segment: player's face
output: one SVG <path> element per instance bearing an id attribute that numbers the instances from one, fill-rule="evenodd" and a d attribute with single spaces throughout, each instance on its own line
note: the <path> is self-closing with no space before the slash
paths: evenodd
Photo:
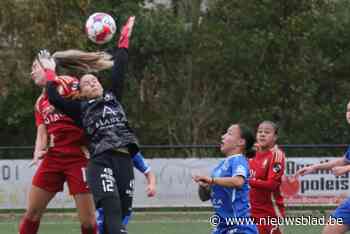
<path id="1" fill-rule="evenodd" d="M 266 150 L 273 147 L 275 145 L 277 138 L 274 127 L 269 123 L 261 123 L 258 127 L 256 136 L 257 142 L 263 150 Z"/>
<path id="2" fill-rule="evenodd" d="M 89 74 L 87 74 L 82 77 L 80 81 L 80 88 L 81 96 L 87 98 L 87 99 L 91 99 L 96 98 L 102 96 L 103 92 L 103 88 L 96 76 Z"/>
<path id="3" fill-rule="evenodd" d="M 235 124 L 229 127 L 224 135 L 222 135 L 222 141 L 220 147 L 221 152 L 227 156 L 230 155 L 237 153 L 240 153 L 241 147 L 244 146 L 244 141 L 241 137 L 240 129 L 239 125 Z"/>
<path id="4" fill-rule="evenodd" d="M 347 105 L 346 118 L 348 123 L 350 124 L 350 101 Z"/>
<path id="5" fill-rule="evenodd" d="M 31 78 L 34 82 L 37 85 L 41 87 L 45 86 L 46 84 L 45 74 L 43 69 L 42 68 L 39 64 L 37 60 L 35 60 L 32 65 Z"/>

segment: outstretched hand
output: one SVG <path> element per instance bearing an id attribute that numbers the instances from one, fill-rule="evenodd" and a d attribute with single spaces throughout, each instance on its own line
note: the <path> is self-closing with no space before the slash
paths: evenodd
<path id="1" fill-rule="evenodd" d="M 156 194 L 156 189 L 154 185 L 153 184 L 149 184 L 146 188 L 146 193 L 148 197 L 154 197 Z"/>
<path id="2" fill-rule="evenodd" d="M 37 150 L 39 151 L 35 151 L 33 155 L 34 156 L 33 159 L 28 166 L 29 167 L 31 167 L 38 164 L 41 159 L 43 159 L 43 158 L 47 152 L 47 150 Z"/>
<path id="3" fill-rule="evenodd" d="M 118 47 L 121 48 L 128 48 L 129 46 L 129 39 L 132 33 L 135 20 L 135 16 L 130 16 L 127 21 L 123 26 L 121 30 L 120 36 L 118 42 Z"/>
<path id="4" fill-rule="evenodd" d="M 314 166 L 306 166 L 308 167 L 304 167 L 298 170 L 296 173 L 297 176 L 302 176 L 313 173 L 316 169 L 315 168 Z"/>
<path id="5" fill-rule="evenodd" d="M 193 174 L 192 179 L 201 186 L 205 187 L 209 186 L 212 182 L 212 178 L 207 176 L 198 175 L 194 175 Z"/>
<path id="6" fill-rule="evenodd" d="M 53 71 L 55 71 L 56 66 L 56 62 L 55 61 L 52 57 L 49 51 L 45 49 L 41 50 L 40 50 L 37 56 L 37 59 L 40 65 L 43 69 L 49 69 Z"/>
<path id="7" fill-rule="evenodd" d="M 336 176 L 341 176 L 348 172 L 348 170 L 347 166 L 337 166 L 332 168 L 332 173 Z"/>

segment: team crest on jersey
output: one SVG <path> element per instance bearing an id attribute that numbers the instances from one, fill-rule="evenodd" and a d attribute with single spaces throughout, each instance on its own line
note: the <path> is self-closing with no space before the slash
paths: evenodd
<path id="1" fill-rule="evenodd" d="M 79 82 L 78 81 L 74 81 L 71 83 L 71 87 L 72 91 L 78 91 L 80 89 Z"/>
<path id="2" fill-rule="evenodd" d="M 104 97 L 104 99 L 105 101 L 109 101 L 113 99 L 113 96 L 109 94 L 106 94 Z"/>
<path id="3" fill-rule="evenodd" d="M 262 164 L 262 168 L 266 168 L 268 163 L 268 159 L 265 159 Z"/>
<path id="4" fill-rule="evenodd" d="M 275 173 L 279 173 L 281 171 L 282 167 L 283 166 L 279 163 L 275 163 L 273 166 L 273 170 Z"/>

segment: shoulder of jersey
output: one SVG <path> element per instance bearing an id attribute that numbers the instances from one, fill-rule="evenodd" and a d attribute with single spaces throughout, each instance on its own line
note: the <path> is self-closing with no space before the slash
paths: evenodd
<path id="1" fill-rule="evenodd" d="M 273 152 L 273 154 L 274 162 L 279 163 L 283 162 L 285 158 L 285 153 L 281 150 L 279 149 Z"/>

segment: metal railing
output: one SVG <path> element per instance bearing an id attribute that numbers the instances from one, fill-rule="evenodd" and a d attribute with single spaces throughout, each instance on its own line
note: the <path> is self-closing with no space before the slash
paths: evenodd
<path id="1" fill-rule="evenodd" d="M 141 149 L 145 152 L 145 157 L 161 157 L 165 158 L 172 157 L 212 157 L 220 154 L 219 149 L 219 145 L 215 144 L 202 144 L 200 145 L 180 144 L 178 145 L 141 145 Z M 320 156 L 318 157 L 327 156 L 337 156 L 341 155 L 348 146 L 347 144 L 283 144 L 279 146 L 285 151 L 287 156 Z M 0 146 L 0 159 L 8 159 L 27 158 L 31 158 L 34 148 L 33 146 Z"/>
<path id="2" fill-rule="evenodd" d="M 206 148 L 217 148 L 220 146 L 217 144 L 206 144 L 194 145 L 186 144 L 183 144 L 179 145 L 141 145 L 140 147 L 143 149 L 187 149 Z M 350 145 L 348 144 L 287 144 L 278 145 L 282 148 L 287 149 L 302 149 L 321 148 L 346 148 Z M 3 150 L 33 150 L 35 146 L 0 146 L 0 151 Z"/>

